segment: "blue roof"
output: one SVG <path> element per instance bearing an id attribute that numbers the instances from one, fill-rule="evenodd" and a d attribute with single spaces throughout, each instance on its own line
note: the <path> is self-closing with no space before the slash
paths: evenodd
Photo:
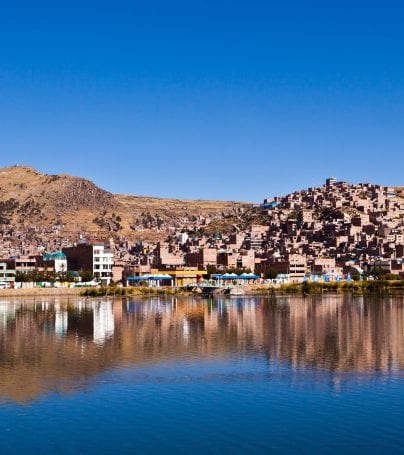
<path id="1" fill-rule="evenodd" d="M 143 276 L 138 276 L 128 277 L 128 281 L 147 281 L 149 279 L 149 275 L 145 275 Z"/>
<path id="2" fill-rule="evenodd" d="M 59 259 L 66 259 L 66 257 L 64 253 L 62 252 L 56 252 L 54 253 L 47 253 L 43 255 L 43 260 L 46 261 L 50 261 Z"/>
<path id="3" fill-rule="evenodd" d="M 239 275 L 233 274 L 227 274 L 223 275 L 219 274 L 211 274 L 210 277 L 213 278 L 232 279 L 256 279 L 260 278 L 260 277 L 254 274 L 244 274 L 237 276 Z"/>
<path id="4" fill-rule="evenodd" d="M 163 280 L 167 279 L 172 280 L 173 278 L 173 277 L 167 274 L 158 274 L 154 275 L 151 275 L 150 278 L 152 280 Z"/>
<path id="5" fill-rule="evenodd" d="M 148 275 L 138 276 L 128 277 L 128 281 L 137 281 L 166 280 L 171 280 L 174 278 L 170 275 L 162 274 L 156 274 L 154 275 Z"/>

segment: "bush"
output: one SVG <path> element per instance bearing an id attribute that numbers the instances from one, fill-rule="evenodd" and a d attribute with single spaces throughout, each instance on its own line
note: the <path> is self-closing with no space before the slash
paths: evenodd
<path id="1" fill-rule="evenodd" d="M 399 282 L 400 278 L 398 275 L 396 275 L 391 273 L 387 273 L 384 277 L 385 280 L 398 280 Z"/>

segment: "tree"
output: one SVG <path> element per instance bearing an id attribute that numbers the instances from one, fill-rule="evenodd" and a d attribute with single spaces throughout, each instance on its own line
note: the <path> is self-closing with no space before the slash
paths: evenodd
<path id="1" fill-rule="evenodd" d="M 70 283 L 75 281 L 75 278 L 73 273 L 71 272 L 62 272 L 58 274 L 57 279 L 58 280 L 62 282 L 68 282 Z"/>
<path id="2" fill-rule="evenodd" d="M 94 277 L 92 272 L 86 270 L 82 270 L 79 272 L 79 276 L 81 277 L 82 282 L 87 282 L 92 281 Z"/>
<path id="3" fill-rule="evenodd" d="M 371 275 L 376 278 L 376 279 L 381 280 L 385 279 L 385 276 L 388 272 L 381 267 L 377 266 L 379 267 L 375 267 L 371 270 L 370 275 Z"/>
<path id="4" fill-rule="evenodd" d="M 384 279 L 387 280 L 400 280 L 400 277 L 398 275 L 391 273 L 387 273 L 384 275 Z"/>
<path id="5" fill-rule="evenodd" d="M 270 268 L 269 268 L 264 271 L 264 278 L 269 279 L 275 279 L 279 273 L 274 270 Z"/>
<path id="6" fill-rule="evenodd" d="M 351 273 L 351 278 L 355 281 L 360 281 L 360 273 L 357 271 Z"/>
<path id="7" fill-rule="evenodd" d="M 240 275 L 246 273 L 251 273 L 251 269 L 249 268 L 243 268 L 237 267 L 239 268 L 228 268 L 226 269 L 226 273 L 235 274 Z"/>
<path id="8" fill-rule="evenodd" d="M 221 274 L 221 270 L 220 272 L 219 270 L 216 266 L 212 265 L 207 265 L 207 267 L 206 267 L 208 275 L 215 274 Z"/>

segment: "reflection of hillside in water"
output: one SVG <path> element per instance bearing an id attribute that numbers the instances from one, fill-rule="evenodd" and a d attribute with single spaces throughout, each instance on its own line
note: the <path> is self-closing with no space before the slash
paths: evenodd
<path id="1" fill-rule="evenodd" d="M 224 358 L 233 355 L 263 355 L 269 359 L 287 362 L 294 368 L 323 368 L 333 371 L 386 371 L 404 369 L 404 302 L 402 297 L 379 299 L 367 297 L 317 297 L 290 297 L 271 300 L 262 298 L 223 299 L 212 301 L 197 299 L 153 299 L 147 302 L 126 300 L 107 300 L 30 304 L 8 302 L 0 303 L 0 397 L 21 401 L 32 399 L 49 390 L 66 391 L 106 370 L 119 366 L 130 366 L 182 359 Z"/>

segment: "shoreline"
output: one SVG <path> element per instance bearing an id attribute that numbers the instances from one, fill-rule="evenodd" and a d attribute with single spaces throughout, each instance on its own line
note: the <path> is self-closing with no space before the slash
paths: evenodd
<path id="1" fill-rule="evenodd" d="M 275 295 L 319 295 L 342 294 L 367 295 L 378 294 L 399 295 L 404 293 L 404 280 L 395 280 L 393 281 L 371 281 L 343 283 L 339 282 L 327 283 L 299 283 L 279 285 L 268 285 L 256 284 L 242 286 L 244 294 L 238 297 L 246 296 Z M 158 288 L 138 287 L 117 288 L 119 287 L 93 288 L 38 288 L 16 289 L 0 289 L 0 298 L 27 297 L 122 297 L 175 296 L 195 296 L 210 295 L 225 296 L 229 294 L 204 294 L 192 290 L 181 288 L 162 287 Z"/>
<path id="2" fill-rule="evenodd" d="M 7 297 L 34 297 L 47 296 L 51 297 L 56 296 L 80 296 L 83 291 L 83 288 L 27 288 L 25 289 L 0 289 L 0 298 Z"/>

